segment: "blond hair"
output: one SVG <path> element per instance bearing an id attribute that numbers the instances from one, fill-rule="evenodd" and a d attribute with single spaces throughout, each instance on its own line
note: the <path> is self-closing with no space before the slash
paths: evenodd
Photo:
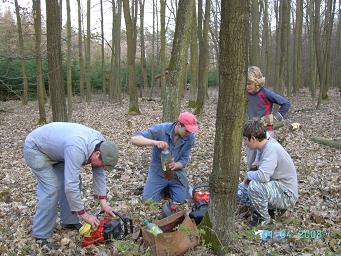
<path id="1" fill-rule="evenodd" d="M 250 66 L 248 69 L 248 81 L 254 82 L 256 86 L 262 87 L 264 85 L 265 81 L 265 77 L 263 77 L 262 73 L 259 67 L 255 66 Z"/>

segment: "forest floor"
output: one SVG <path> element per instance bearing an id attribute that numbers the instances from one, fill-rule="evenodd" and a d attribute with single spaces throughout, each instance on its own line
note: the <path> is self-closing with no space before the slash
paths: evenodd
<path id="1" fill-rule="evenodd" d="M 283 217 L 267 229 L 272 230 L 285 230 L 290 238 L 279 241 L 263 241 L 254 235 L 254 231 L 247 227 L 248 220 L 236 219 L 236 241 L 231 250 L 231 255 L 332 255 L 341 254 L 341 157 L 340 150 L 315 143 L 310 138 L 317 136 L 340 140 L 341 136 L 341 107 L 340 94 L 335 90 L 329 90 L 330 99 L 322 104 L 319 110 L 315 109 L 315 104 L 307 91 L 303 90 L 298 96 L 290 97 L 292 106 L 285 122 L 285 126 L 276 131 L 276 136 L 281 142 L 292 157 L 298 170 L 299 188 L 299 200 L 293 209 L 288 210 Z M 38 112 L 37 102 L 32 101 L 25 107 L 18 101 L 0 102 L 0 178 L 0 255 L 150 255 L 150 251 L 143 249 L 131 238 L 125 241 L 83 248 L 80 244 L 81 238 L 77 232 L 62 230 L 58 220 L 55 232 L 50 240 L 61 246 L 58 250 L 49 250 L 45 247 L 40 248 L 31 235 L 31 225 L 36 203 L 35 186 L 36 182 L 32 172 L 23 160 L 22 147 L 25 136 L 37 126 Z M 128 100 L 124 99 L 122 104 L 103 102 L 104 97 L 97 95 L 90 104 L 80 102 L 79 98 L 75 98 L 74 103 L 73 121 L 87 125 L 100 131 L 119 146 L 120 158 L 115 171 L 107 174 L 108 195 L 111 204 L 118 212 L 129 213 L 133 219 L 136 231 L 145 218 L 152 220 L 156 217 L 158 205 L 146 205 L 141 202 L 141 193 L 146 177 L 152 148 L 132 146 L 130 138 L 134 132 L 142 130 L 161 121 L 162 107 L 159 100 L 154 101 L 140 100 L 139 104 L 142 114 L 137 116 L 127 116 Z M 217 91 L 211 91 L 203 114 L 199 117 L 200 127 L 187 169 L 191 184 L 197 185 L 208 181 L 212 166 L 214 147 Z M 91 191 L 91 173 L 86 166 L 82 172 L 83 187 L 82 194 L 87 209 L 94 214 L 98 211 L 98 206 L 94 202 Z M 201 245 L 189 251 L 186 255 L 215 255 L 206 247 Z M 294 122 L 302 124 L 300 130 L 292 131 L 289 125 Z M 245 171 L 244 159 L 241 161 L 241 178 Z M 49 121 L 51 118 L 51 109 L 48 109 Z M 181 110 L 187 110 L 185 103 Z"/>

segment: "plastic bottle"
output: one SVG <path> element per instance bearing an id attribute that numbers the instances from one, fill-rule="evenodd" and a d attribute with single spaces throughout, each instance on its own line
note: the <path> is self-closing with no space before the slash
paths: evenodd
<path id="1" fill-rule="evenodd" d="M 151 233 L 155 236 L 157 236 L 159 234 L 163 233 L 163 232 L 156 224 L 152 223 L 147 220 L 144 220 L 144 223 L 146 226 L 147 231 Z"/>
<path id="2" fill-rule="evenodd" d="M 161 153 L 161 160 L 162 166 L 164 173 L 164 177 L 168 180 L 170 180 L 174 178 L 174 173 L 169 167 L 169 165 L 172 161 L 172 157 L 170 151 L 167 149 L 163 149 Z"/>

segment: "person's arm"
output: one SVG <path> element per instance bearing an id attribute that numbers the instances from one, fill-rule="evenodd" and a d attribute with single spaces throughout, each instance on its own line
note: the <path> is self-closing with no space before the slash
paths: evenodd
<path id="1" fill-rule="evenodd" d="M 78 147 L 74 146 L 67 146 L 64 150 L 64 178 L 65 194 L 70 208 L 73 214 L 80 216 L 84 221 L 90 224 L 94 227 L 96 227 L 99 225 L 99 221 L 96 217 L 92 215 L 87 213 L 84 207 L 84 205 L 81 199 L 80 192 L 80 169 L 81 165 L 85 162 L 86 158 L 85 154 Z"/>
<path id="2" fill-rule="evenodd" d="M 132 144 L 139 146 L 155 146 L 161 149 L 165 149 L 168 148 L 168 144 L 167 142 L 150 139 L 145 137 L 141 135 L 134 135 L 136 136 L 132 136 L 131 141 Z"/>
<path id="3" fill-rule="evenodd" d="M 287 113 L 288 112 L 291 105 L 290 101 L 286 98 L 270 90 L 266 90 L 266 96 L 270 101 L 279 105 L 280 107 L 278 111 L 278 113 L 281 115 L 276 115 L 277 113 L 274 114 L 274 117 L 278 120 L 276 121 L 281 121 L 283 118 Z"/>

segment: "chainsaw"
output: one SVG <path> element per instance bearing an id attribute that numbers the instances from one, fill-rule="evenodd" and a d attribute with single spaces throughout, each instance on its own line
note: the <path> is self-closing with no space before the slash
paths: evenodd
<path id="1" fill-rule="evenodd" d="M 195 221 L 197 225 L 199 224 L 206 213 L 210 199 L 209 186 L 208 184 L 203 184 L 197 186 L 193 188 L 192 196 L 194 204 L 194 205 L 191 212 L 189 213 L 189 217 L 195 220 Z"/>
<path id="2" fill-rule="evenodd" d="M 104 211 L 102 211 L 95 216 L 100 220 L 100 224 L 98 226 L 96 230 L 92 228 L 91 224 L 86 223 L 80 228 L 79 233 L 83 238 L 81 243 L 83 247 L 91 245 L 96 245 L 101 242 L 111 241 L 112 239 L 121 240 L 125 238 L 129 233 L 133 233 L 133 227 L 132 220 L 127 217 L 123 217 L 119 214 L 117 212 L 113 211 L 114 214 L 120 218 L 112 220 L 112 217 L 108 217 L 100 218 L 100 215 L 104 213 Z"/>

